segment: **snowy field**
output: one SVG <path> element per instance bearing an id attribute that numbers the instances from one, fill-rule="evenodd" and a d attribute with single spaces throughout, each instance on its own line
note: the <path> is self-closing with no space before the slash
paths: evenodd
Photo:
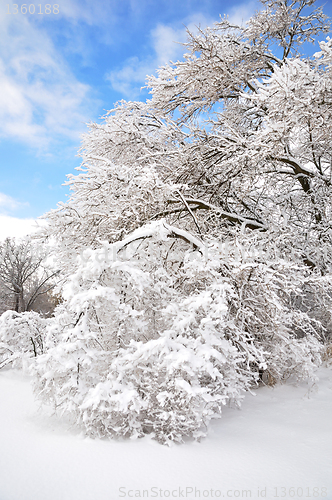
<path id="1" fill-rule="evenodd" d="M 332 498 L 332 369 L 322 367 L 318 372 L 320 379 L 318 386 L 311 388 L 304 382 L 297 387 L 289 385 L 272 388 L 264 387 L 257 390 L 255 397 L 247 394 L 241 411 L 226 408 L 221 419 L 213 423 L 208 437 L 200 443 L 190 442 L 183 445 L 163 446 L 149 439 L 130 441 L 89 440 L 59 421 L 53 416 L 39 413 L 27 378 L 17 371 L 8 369 L 0 371 L 0 500 L 116 500 L 120 498 L 251 498 L 255 499 L 296 498 Z"/>

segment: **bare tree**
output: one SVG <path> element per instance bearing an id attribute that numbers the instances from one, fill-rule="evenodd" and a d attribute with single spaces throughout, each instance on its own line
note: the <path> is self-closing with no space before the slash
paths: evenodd
<path id="1" fill-rule="evenodd" d="M 50 270 L 45 264 L 46 252 L 36 245 L 33 245 L 28 239 L 17 244 L 14 239 L 7 238 L 0 246 L 0 312 L 10 309 L 20 312 L 35 310 L 37 305 L 45 315 L 46 310 L 52 309 L 52 302 L 49 293 L 55 286 L 54 278 L 58 275 L 58 271 Z"/>

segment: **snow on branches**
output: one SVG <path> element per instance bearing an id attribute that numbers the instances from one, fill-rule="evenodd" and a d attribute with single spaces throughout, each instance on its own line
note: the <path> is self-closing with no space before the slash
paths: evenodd
<path id="1" fill-rule="evenodd" d="M 48 320 L 42 317 L 37 313 L 32 311 L 28 312 L 18 313 L 9 309 L 0 316 L 0 369 L 7 365 L 11 364 L 16 367 L 28 366 L 31 357 L 36 357 L 42 353 L 44 349 L 45 333 Z"/>
<path id="2" fill-rule="evenodd" d="M 142 227 L 122 241 L 111 244 L 105 242 L 100 248 L 87 250 L 79 259 L 77 270 L 69 279 L 64 290 L 65 301 L 57 310 L 50 332 L 47 352 L 37 358 L 32 368 L 35 374 L 35 389 L 41 399 L 54 404 L 58 411 L 71 416 L 91 436 L 141 436 L 150 432 L 159 442 L 182 441 L 184 436 L 204 436 L 211 417 L 219 417 L 224 404 L 240 404 L 244 394 L 264 376 L 276 382 L 292 377 L 298 379 L 314 376 L 315 366 L 320 363 L 321 344 L 317 341 L 319 325 L 304 312 L 294 312 L 290 305 L 292 291 L 301 284 L 301 271 L 291 263 L 275 263 L 275 268 L 253 262 L 244 264 L 237 259 L 223 259 L 217 246 L 203 244 L 188 232 L 168 225 L 163 220 Z"/>
<path id="3" fill-rule="evenodd" d="M 122 101 L 85 135 L 80 153 L 83 161 L 78 174 L 69 176 L 71 199 L 46 215 L 49 223 L 43 235 L 56 241 L 55 253 L 65 278 L 61 291 L 64 299 L 47 327 L 46 350 L 32 364 L 38 397 L 71 416 L 91 436 L 141 436 L 149 432 L 161 442 L 180 441 L 186 436 L 199 437 L 225 404 L 239 404 L 245 392 L 259 382 L 277 383 L 289 379 L 314 378 L 324 342 L 331 336 L 332 261 L 331 186 L 332 165 L 331 134 L 331 40 L 319 43 L 321 51 L 311 58 L 300 53 L 307 43 L 328 32 L 330 22 L 313 0 L 262 0 L 263 8 L 244 27 L 231 25 L 226 18 L 204 31 L 189 33 L 184 60 L 166 65 L 147 81 L 152 96 L 146 103 Z"/>

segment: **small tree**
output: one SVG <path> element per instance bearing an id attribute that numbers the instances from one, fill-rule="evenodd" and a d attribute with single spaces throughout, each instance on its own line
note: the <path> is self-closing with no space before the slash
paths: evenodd
<path id="1" fill-rule="evenodd" d="M 51 270 L 45 265 L 46 253 L 40 246 L 34 245 L 28 240 L 16 243 L 14 239 L 7 238 L 0 246 L 0 291 L 2 299 L 2 310 L 12 309 L 17 312 L 22 312 L 34 310 L 39 303 L 39 309 L 53 310 L 51 299 L 48 294 L 54 288 L 54 279 L 58 273 Z M 41 297 L 47 297 L 46 304 L 41 303 Z"/>
<path id="2" fill-rule="evenodd" d="M 37 313 L 32 311 L 19 313 L 9 310 L 0 316 L 0 369 L 9 364 L 15 367 L 22 368 L 29 364 L 29 360 L 38 356 L 44 351 L 45 333 L 48 319 L 43 318 Z"/>

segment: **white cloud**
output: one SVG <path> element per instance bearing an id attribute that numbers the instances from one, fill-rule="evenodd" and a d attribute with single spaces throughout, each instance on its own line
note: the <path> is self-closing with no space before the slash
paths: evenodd
<path id="1" fill-rule="evenodd" d="M 60 8 L 61 14 L 72 22 L 75 23 L 82 21 L 89 25 L 109 25 L 109 21 L 112 17 L 114 10 L 117 6 L 117 0 L 113 1 L 109 0 L 105 2 L 101 1 L 81 0 L 67 0 L 61 4 Z"/>
<path id="2" fill-rule="evenodd" d="M 144 59 L 140 59 L 136 56 L 127 59 L 122 67 L 109 73 L 106 77 L 111 83 L 113 89 L 119 92 L 124 96 L 131 99 L 138 99 L 141 87 L 144 86 L 147 76 L 154 73 L 157 68 L 165 64 L 171 60 L 176 60 L 182 57 L 184 50 L 182 45 L 175 42 L 184 42 L 186 37 L 185 28 L 177 29 L 159 23 L 156 28 L 152 30 L 150 36 L 153 54 Z"/>
<path id="3" fill-rule="evenodd" d="M 30 16 L 18 15 L 5 15 L 5 9 L 1 9 L 0 16 L 0 28 L 1 32 L 0 45 L 0 136 L 17 139 L 30 145 L 41 149 L 48 145 L 52 140 L 63 136 L 76 139 L 84 128 L 83 123 L 87 122 L 96 103 L 89 97 L 90 87 L 78 81 L 59 52 L 48 34 L 39 23 Z"/>
<path id="4" fill-rule="evenodd" d="M 111 82 L 113 89 L 123 94 L 126 98 L 135 99 L 139 96 L 140 88 L 145 85 L 147 75 L 153 74 L 157 68 L 166 64 L 171 60 L 176 61 L 182 58 L 185 51 L 183 44 L 187 38 L 186 27 L 192 32 L 197 31 L 197 26 L 204 28 L 209 25 L 213 24 L 214 20 L 208 19 L 202 14 L 197 13 L 184 20 L 182 28 L 176 28 L 162 24 L 158 24 L 151 32 L 150 35 L 152 54 L 144 59 L 140 59 L 137 57 L 132 57 L 126 60 L 122 67 L 110 72 L 106 75 L 106 79 Z"/>
<path id="5" fill-rule="evenodd" d="M 9 211 L 11 211 L 16 210 L 29 205 L 28 203 L 23 203 L 18 201 L 10 196 L 0 192 L 0 211 L 5 214 Z"/>
<path id="6" fill-rule="evenodd" d="M 184 52 L 184 48 L 182 44 L 186 39 L 186 33 L 184 25 L 181 29 L 175 29 L 169 26 L 158 24 L 156 28 L 151 32 L 151 36 L 153 44 L 153 48 L 156 55 L 155 60 L 158 67 L 165 64 L 171 60 L 181 59 Z"/>
<path id="7" fill-rule="evenodd" d="M 33 219 L 21 219 L 5 215 L 0 215 L 0 241 L 3 241 L 5 238 L 10 237 L 21 238 L 38 230 L 41 224 Z"/>
<path id="8" fill-rule="evenodd" d="M 255 12 L 257 8 L 257 1 L 253 0 L 246 3 L 241 4 L 237 6 L 232 7 L 228 12 L 228 18 L 231 23 L 240 26 L 244 26 L 248 20 L 252 17 Z"/>
<path id="9" fill-rule="evenodd" d="M 127 59 L 123 67 L 115 71 L 111 71 L 105 78 L 110 81 L 113 89 L 130 99 L 137 99 L 140 93 L 140 89 L 144 83 L 146 78 L 146 75 L 152 72 L 153 60 L 140 61 L 138 57 L 132 57 Z"/>
<path id="10" fill-rule="evenodd" d="M 151 31 L 150 36 L 152 54 L 144 59 L 140 59 L 137 57 L 132 57 L 126 60 L 122 67 L 110 72 L 106 75 L 106 79 L 111 82 L 113 89 L 123 94 L 124 98 L 135 99 L 139 97 L 141 87 L 145 85 L 147 75 L 154 74 L 157 68 L 164 65 L 172 60 L 174 62 L 182 58 L 186 50 L 184 44 L 187 39 L 187 29 L 194 34 L 199 26 L 202 30 L 211 25 L 220 19 L 209 18 L 200 13 L 194 13 L 188 18 L 184 20 L 181 28 L 176 28 L 163 24 L 159 24 Z M 242 25 L 254 14 L 257 4 L 256 0 L 252 0 L 247 3 L 241 4 L 228 10 L 228 17 L 231 23 Z"/>

